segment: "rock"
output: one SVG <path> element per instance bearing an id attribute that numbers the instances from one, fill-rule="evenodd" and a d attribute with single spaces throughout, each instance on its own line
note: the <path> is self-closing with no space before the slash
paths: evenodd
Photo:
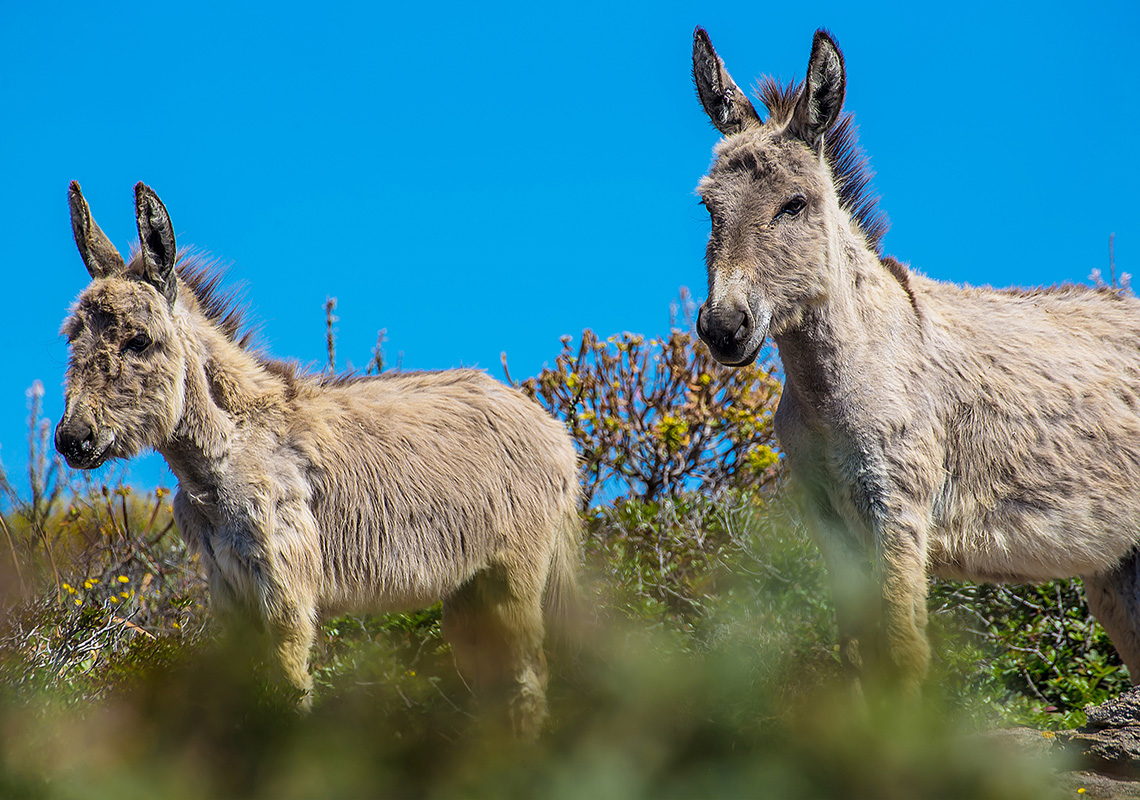
<path id="1" fill-rule="evenodd" d="M 1132 781 L 1113 778 L 1093 771 L 1076 771 L 1064 773 L 1058 776 L 1058 786 L 1066 797 L 1093 798 L 1109 798 L 1113 800 L 1140 800 L 1140 783 Z"/>
<path id="2" fill-rule="evenodd" d="M 1107 701 L 1099 706 L 1086 706 L 1085 710 L 1087 718 L 1088 727 L 1104 728 L 1115 727 L 1123 727 L 1140 724 L 1140 687 L 1133 687 L 1118 697 Z"/>
<path id="3" fill-rule="evenodd" d="M 991 731 L 983 734 L 985 741 L 1002 753 L 1012 756 L 1024 756 L 1046 758 L 1055 753 L 1057 735 L 1051 731 L 1043 732 L 1035 729 L 1024 727 Z"/>
<path id="4" fill-rule="evenodd" d="M 989 732 L 985 737 L 996 747 L 1026 756 L 1042 758 L 1042 764 L 1051 763 L 1053 769 L 1058 769 L 1057 784 L 1064 796 L 1086 798 L 1112 798 L 1116 800 L 1140 800 L 1140 686 L 1100 705 L 1086 707 L 1087 725 L 1074 730 L 1053 732 L 1022 728 Z"/>
<path id="5" fill-rule="evenodd" d="M 1087 724 L 1075 730 L 1057 732 L 1057 739 L 1068 751 L 1076 755 L 1081 765 L 1104 774 L 1135 780 L 1140 779 L 1140 688 L 1134 687 L 1120 696 L 1097 706 L 1086 706 Z"/>

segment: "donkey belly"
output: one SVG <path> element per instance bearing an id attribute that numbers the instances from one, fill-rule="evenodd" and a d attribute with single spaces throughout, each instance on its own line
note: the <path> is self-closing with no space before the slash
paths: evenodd
<path id="1" fill-rule="evenodd" d="M 323 617 L 334 616 L 346 613 L 382 613 L 411 611 L 430 607 L 448 593 L 438 588 L 425 584 L 417 586 L 409 585 L 399 589 L 389 588 L 383 591 L 372 591 L 367 587 L 338 585 L 325 592 L 320 603 L 320 612 Z"/>
<path id="2" fill-rule="evenodd" d="M 1135 520 L 1121 517 L 1110 521 L 1083 514 L 1077 509 L 1058 508 L 1053 510 L 1031 509 L 1009 509 L 983 514 L 973 525 L 937 528 L 931 532 L 928 551 L 929 570 L 934 574 L 944 577 L 992 582 L 1037 582 L 1080 575 L 1099 574 L 1111 569 L 1140 542 L 1140 527 Z"/>
<path id="3" fill-rule="evenodd" d="M 490 562 L 494 552 L 484 537 L 468 537 L 470 525 L 445 528 L 439 525 L 423 524 L 412 527 L 384 523 L 379 519 L 368 520 L 354 519 L 350 515 L 338 524 L 329 519 L 320 534 L 324 577 L 321 606 L 330 610 L 379 611 L 400 611 L 426 607 L 449 595 Z"/>

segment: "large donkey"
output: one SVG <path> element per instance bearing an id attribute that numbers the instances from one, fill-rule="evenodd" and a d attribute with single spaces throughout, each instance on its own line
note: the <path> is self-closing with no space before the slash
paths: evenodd
<path id="1" fill-rule="evenodd" d="M 845 89 L 844 58 L 828 32 L 816 32 L 804 83 L 785 87 L 769 79 L 758 90 L 769 116 L 764 122 L 724 68 L 704 30 L 696 29 L 692 65 L 701 104 L 724 137 L 699 191 L 713 224 L 707 251 L 708 299 L 699 312 L 698 331 L 716 358 L 729 366 L 752 363 L 767 334 L 776 342 L 786 379 L 774 425 L 835 587 L 841 658 L 848 673 L 858 680 L 865 661 L 876 659 L 909 690 L 916 690 L 929 662 L 925 606 L 928 574 L 988 581 L 1031 582 L 1082 575 L 1090 608 L 1107 630 L 1135 682 L 1140 681 L 1140 331 L 1140 301 L 1110 291 L 1071 286 L 1026 291 L 966 288 L 930 280 L 881 255 L 880 240 L 887 226 L 865 191 L 869 173 L 855 142 L 850 116 L 841 113 Z"/>
<path id="2" fill-rule="evenodd" d="M 216 293 L 216 276 L 193 259 L 178 259 L 168 212 L 154 192 L 140 182 L 135 188 L 140 247 L 127 264 L 93 220 L 77 183 L 72 183 L 69 198 L 75 240 L 92 279 L 61 329 L 70 341 L 66 411 L 56 430 L 56 446 L 72 467 L 87 469 L 152 448 L 161 452 L 180 482 L 173 509 L 180 532 L 197 550 L 209 576 L 211 604 L 220 611 L 241 611 L 266 624 L 288 680 L 311 696 L 308 660 L 319 614 L 336 609 L 386 610 L 422 607 L 444 598 L 443 626 L 459 668 L 479 691 L 508 695 L 512 722 L 521 735 L 536 735 L 545 715 L 544 611 L 563 607 L 574 587 L 578 489 L 576 452 L 565 430 L 528 398 L 474 370 L 332 379 L 304 375 L 251 351 L 231 304 Z"/>

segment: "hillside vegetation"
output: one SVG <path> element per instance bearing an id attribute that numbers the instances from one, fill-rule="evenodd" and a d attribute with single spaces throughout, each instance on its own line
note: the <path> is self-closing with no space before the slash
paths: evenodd
<path id="1" fill-rule="evenodd" d="M 930 597 L 935 664 L 921 705 L 871 697 L 868 710 L 851 704 L 843 691 L 826 573 L 788 503 L 771 421 L 780 388 L 772 363 L 731 371 L 716 365 L 682 324 L 661 340 L 633 336 L 567 338 L 552 368 L 519 384 L 566 423 L 582 453 L 584 486 L 583 609 L 574 638 L 552 655 L 551 730 L 537 745 L 522 745 L 485 730 L 440 635 L 439 606 L 407 614 L 342 616 L 325 623 L 314 658 L 318 685 L 315 712 L 305 717 L 293 711 L 294 698 L 244 641 L 226 641 L 211 628 L 204 580 L 172 522 L 169 490 L 126 487 L 113 473 L 99 484 L 63 469 L 50 448 L 51 424 L 40 415 L 41 387 L 29 391 L 29 489 L 20 489 L 5 475 L 0 569 L 0 798 L 398 797 L 1041 797 L 1047 780 L 1038 765 L 1011 759 L 971 731 L 1023 723 L 1046 729 L 1079 725 L 1083 706 L 1121 692 L 1128 680 L 1106 636 L 1086 611 L 1078 580 L 1011 588 L 935 582 Z"/>

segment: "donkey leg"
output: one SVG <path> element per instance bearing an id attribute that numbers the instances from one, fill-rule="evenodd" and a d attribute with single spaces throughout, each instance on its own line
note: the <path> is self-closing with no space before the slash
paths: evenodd
<path id="1" fill-rule="evenodd" d="M 879 607 L 878 588 L 873 576 L 872 565 L 863 558 L 843 547 L 823 548 L 833 597 L 838 631 L 839 656 L 847 682 L 856 698 L 862 697 L 866 669 L 875 662 Z"/>
<path id="2" fill-rule="evenodd" d="M 309 669 L 310 653 L 316 638 L 317 618 L 315 599 L 297 588 L 298 581 L 291 582 L 287 576 L 275 576 L 269 568 L 258 572 L 258 590 L 262 614 L 271 637 L 275 654 L 285 679 L 303 692 L 298 705 L 304 710 L 311 709 L 313 682 Z"/>
<path id="3" fill-rule="evenodd" d="M 826 562 L 833 593 L 839 637 L 839 655 L 853 693 L 859 698 L 868 684 L 888 678 L 906 694 L 918 695 L 931 655 L 925 633 L 927 618 L 925 556 L 920 535 L 896 525 L 880 528 L 874 563 L 859 544 L 859 539 L 839 519 L 816 519 L 817 542 Z"/>
<path id="4" fill-rule="evenodd" d="M 815 506 L 805 505 L 805 518 L 824 559 L 832 592 L 838 631 L 838 652 L 848 686 L 855 700 L 862 703 L 867 682 L 875 679 L 880 671 L 877 667 L 881 654 L 880 629 L 882 607 L 880 589 L 876 576 L 875 567 L 860 536 L 852 532 L 845 521 L 835 515 L 818 513 Z"/>
<path id="5" fill-rule="evenodd" d="M 930 661 L 930 649 L 925 629 L 927 620 L 927 580 L 923 536 L 917 529 L 892 525 L 879 531 L 879 564 L 883 606 L 883 619 L 888 669 L 892 671 L 904 693 L 918 695 Z"/>
<path id="6" fill-rule="evenodd" d="M 1126 554 L 1115 568 L 1105 573 L 1083 577 L 1086 599 L 1090 610 L 1107 632 L 1123 662 L 1127 667 L 1133 685 L 1140 684 L 1140 547 Z"/>
<path id="7" fill-rule="evenodd" d="M 295 609 L 272 621 L 276 653 L 286 679 L 291 684 L 303 692 L 299 702 L 300 708 L 307 711 L 312 708 L 313 696 L 313 680 L 309 668 L 309 659 L 312 647 L 315 641 L 317 628 L 313 611 L 305 609 Z"/>
<path id="8" fill-rule="evenodd" d="M 538 737 L 547 715 L 546 697 L 547 667 L 543 648 L 544 626 L 540 591 L 514 585 L 502 576 L 484 571 L 444 601 L 443 633 L 451 644 L 459 673 L 470 683 L 479 701 L 506 702 L 511 726 L 517 735 L 531 739 Z"/>
<path id="9" fill-rule="evenodd" d="M 268 649 L 272 651 L 286 681 L 303 692 L 299 706 L 306 711 L 312 704 L 312 680 L 308 668 L 309 653 L 316 637 L 316 603 L 287 591 L 284 580 L 268 577 L 270 570 L 264 568 L 256 570 L 243 570 L 240 576 L 232 570 L 226 575 L 215 569 L 210 572 L 210 606 L 225 639 L 255 661 L 264 660 Z"/>

